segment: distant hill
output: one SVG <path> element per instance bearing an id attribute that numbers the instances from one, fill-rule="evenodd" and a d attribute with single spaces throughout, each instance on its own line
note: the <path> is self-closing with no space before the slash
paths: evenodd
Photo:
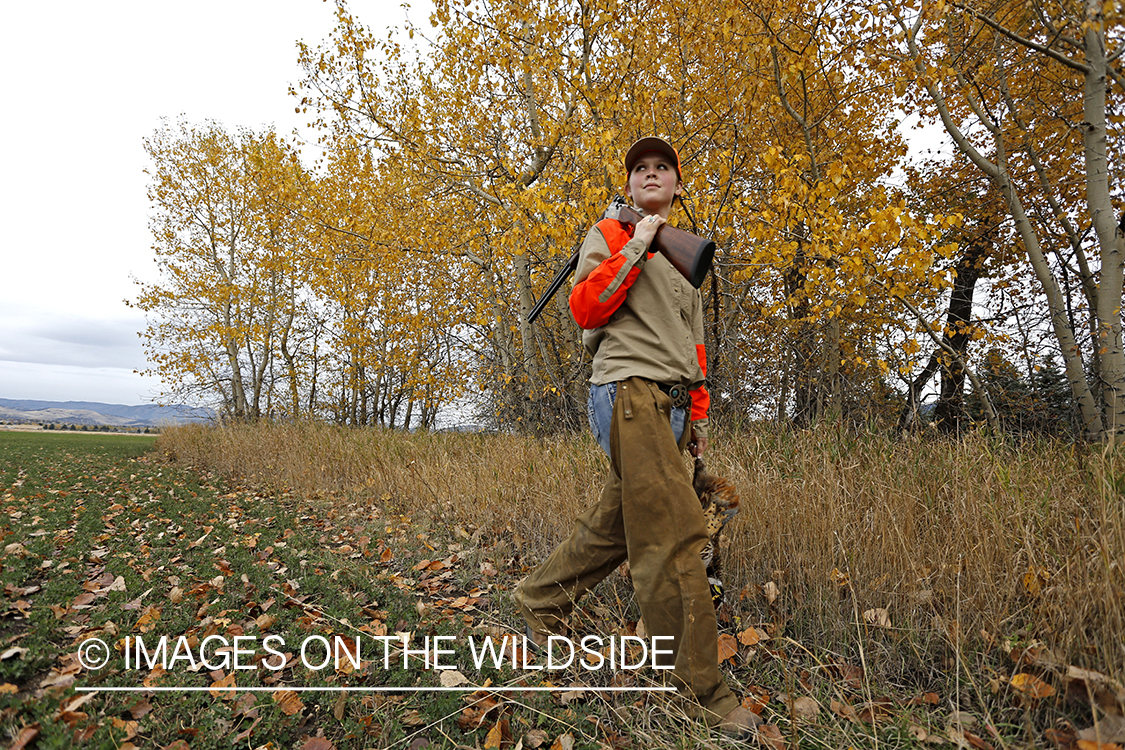
<path id="1" fill-rule="evenodd" d="M 95 402 L 19 400 L 0 398 L 0 419 L 82 425 L 135 427 L 158 426 L 209 421 L 214 416 L 210 410 L 180 406 L 136 405 L 132 406 Z"/>

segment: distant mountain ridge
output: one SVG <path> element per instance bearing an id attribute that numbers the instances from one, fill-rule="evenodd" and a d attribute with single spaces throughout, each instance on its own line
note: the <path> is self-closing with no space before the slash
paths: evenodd
<path id="1" fill-rule="evenodd" d="M 140 427 L 157 426 L 208 421 L 214 417 L 210 410 L 178 405 L 166 406 L 152 405 L 126 405 L 76 401 L 58 402 L 51 401 L 6 399 L 0 398 L 0 419 L 75 424 Z"/>

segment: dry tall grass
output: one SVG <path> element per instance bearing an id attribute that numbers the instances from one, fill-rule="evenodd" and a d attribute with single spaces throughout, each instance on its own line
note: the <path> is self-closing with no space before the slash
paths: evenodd
<path id="1" fill-rule="evenodd" d="M 900 441 L 825 428 L 797 433 L 762 428 L 714 440 L 708 467 L 736 482 L 743 498 L 742 511 L 728 529 L 726 584 L 742 621 L 784 623 L 792 638 L 851 657 L 863 643 L 868 669 L 892 678 L 908 671 L 949 669 L 955 649 L 980 655 L 1012 641 L 1043 640 L 1070 663 L 1123 676 L 1125 666 L 1125 459 L 1054 442 L 1015 447 L 979 437 L 957 442 L 921 439 Z M 566 532 L 574 515 L 597 498 L 608 463 L 588 436 L 535 439 L 502 435 L 392 433 L 308 424 L 295 426 L 187 427 L 166 431 L 157 444 L 173 460 L 251 482 L 303 493 L 337 493 L 410 508 L 412 514 L 484 529 L 483 543 L 514 539 L 530 562 L 539 561 Z M 889 613 L 891 628 L 869 626 L 862 613 L 881 607 Z M 762 589 L 773 580 L 781 595 L 769 606 Z"/>

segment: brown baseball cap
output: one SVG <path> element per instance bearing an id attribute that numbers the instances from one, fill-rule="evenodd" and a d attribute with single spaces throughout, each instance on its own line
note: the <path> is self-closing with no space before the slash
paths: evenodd
<path id="1" fill-rule="evenodd" d="M 656 152 L 665 156 L 675 165 L 678 179 L 682 179 L 679 155 L 675 148 L 667 141 L 659 137 L 652 136 L 639 139 L 629 148 L 624 161 L 627 175 L 631 173 L 633 167 L 642 155 L 649 152 Z"/>

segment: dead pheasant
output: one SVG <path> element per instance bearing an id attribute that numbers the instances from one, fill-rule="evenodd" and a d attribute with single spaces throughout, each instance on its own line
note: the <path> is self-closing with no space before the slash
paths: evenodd
<path id="1" fill-rule="evenodd" d="M 720 541 L 723 528 L 738 511 L 739 497 L 733 485 L 727 479 L 711 474 L 707 470 L 701 457 L 696 457 L 694 461 L 693 487 L 701 503 L 710 540 L 700 555 L 705 564 L 713 602 L 717 610 L 721 606 L 723 598 L 723 585 L 721 581 L 721 568 Z"/>

